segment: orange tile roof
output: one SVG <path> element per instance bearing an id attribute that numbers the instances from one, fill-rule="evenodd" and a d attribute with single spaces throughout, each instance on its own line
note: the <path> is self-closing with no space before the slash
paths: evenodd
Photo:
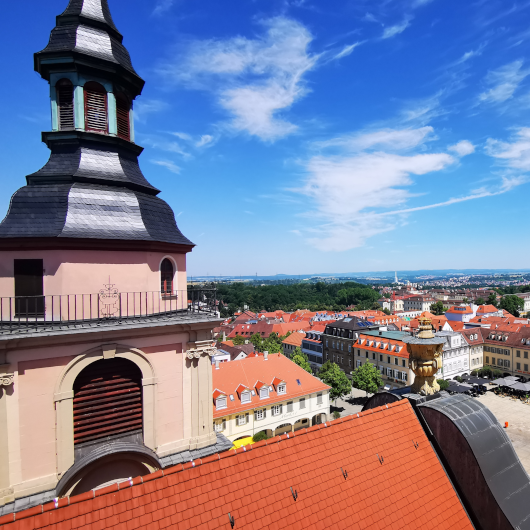
<path id="1" fill-rule="evenodd" d="M 302 343 L 303 338 L 304 339 L 305 335 L 304 333 L 294 332 L 285 339 L 282 343 L 283 344 L 291 345 L 300 347 Z"/>
<path id="2" fill-rule="evenodd" d="M 277 324 L 273 324 L 273 332 L 277 333 L 280 336 L 286 335 L 289 331 L 293 332 L 301 330 L 309 330 L 311 326 L 308 321 L 302 321 L 298 322 L 293 322 Z"/>
<path id="3" fill-rule="evenodd" d="M 448 321 L 448 323 L 454 332 L 455 331 L 459 331 L 463 329 L 464 329 L 464 323 L 459 321 Z"/>
<path id="4" fill-rule="evenodd" d="M 321 530 L 341 528 L 356 530 L 402 529 L 413 530 L 442 527 L 469 530 L 473 527 L 458 497 L 409 402 L 404 400 L 326 423 L 227 452 L 173 467 L 94 491 L 59 500 L 57 509 L 53 502 L 0 518 L 6 530 L 128 529 L 157 530 L 168 528 L 179 530 L 230 529 L 229 515 L 234 518 L 234 529 L 261 528 L 271 530 Z M 298 494 L 295 501 L 291 489 Z M 345 480 L 341 468 L 348 474 Z"/>
<path id="5" fill-rule="evenodd" d="M 465 315 L 468 314 L 473 314 L 473 310 L 468 306 L 453 306 L 445 313 Z"/>
<path id="6" fill-rule="evenodd" d="M 365 350 L 387 354 L 408 359 L 409 355 L 408 346 L 401 341 L 389 339 L 382 337 L 360 334 L 358 340 L 353 347 L 358 348 Z M 401 347 L 401 350 L 398 352 L 396 347 Z M 382 342 L 383 344 L 383 348 L 379 347 Z"/>
<path id="7" fill-rule="evenodd" d="M 221 363 L 218 370 L 212 365 L 213 381 L 213 389 L 219 389 L 228 394 L 234 394 L 234 401 L 227 399 L 227 408 L 216 410 L 214 402 L 214 418 L 219 418 L 231 414 L 238 413 L 280 402 L 293 398 L 327 390 L 329 387 L 281 354 L 269 354 L 266 361 L 263 355 L 251 356 L 236 362 Z M 242 403 L 236 393 L 239 384 L 251 389 L 261 388 L 260 382 L 271 386 L 276 377 L 286 383 L 286 393 L 278 395 L 275 390 L 269 392 L 269 398 L 260 399 L 258 391 L 251 399 L 249 403 Z M 300 385 L 296 382 L 300 380 Z"/>
<path id="8" fill-rule="evenodd" d="M 335 322 L 337 321 L 335 320 L 327 320 L 329 321 L 320 322 L 316 322 L 311 326 L 310 331 L 319 332 L 324 332 L 326 326 Z"/>
<path id="9" fill-rule="evenodd" d="M 485 313 L 489 313 L 498 312 L 498 309 L 494 306 L 490 304 L 491 305 L 481 305 L 477 310 L 477 315 L 481 315 Z"/>

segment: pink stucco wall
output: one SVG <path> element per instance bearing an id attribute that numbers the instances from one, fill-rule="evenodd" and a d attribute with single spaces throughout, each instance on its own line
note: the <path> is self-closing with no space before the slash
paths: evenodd
<path id="1" fill-rule="evenodd" d="M 48 250 L 46 251 L 4 251 L 0 259 L 0 297 L 14 296 L 14 259 L 43 259 L 44 267 L 44 294 L 48 295 L 97 293 L 110 281 L 121 292 L 160 291 L 160 264 L 164 257 L 169 257 L 173 262 L 176 272 L 176 290 L 186 290 L 186 254 L 165 254 L 156 252 L 59 250 Z"/>
<path id="2" fill-rule="evenodd" d="M 75 339 L 67 345 L 29 349 L 20 349 L 8 355 L 7 361 L 17 374 L 14 390 L 18 395 L 18 422 L 20 446 L 20 476 L 24 482 L 55 474 L 56 470 L 56 442 L 54 396 L 56 385 L 66 365 L 75 357 L 88 351 L 99 343 L 87 344 L 85 336 L 85 341 L 76 343 Z M 189 339 L 188 333 L 172 333 L 151 337 L 139 337 L 127 343 L 121 340 L 116 341 L 119 346 L 140 349 L 146 356 L 153 367 L 157 381 L 155 396 L 156 403 L 155 414 L 155 434 L 158 447 L 177 442 L 184 437 L 183 386 L 183 352 Z"/>

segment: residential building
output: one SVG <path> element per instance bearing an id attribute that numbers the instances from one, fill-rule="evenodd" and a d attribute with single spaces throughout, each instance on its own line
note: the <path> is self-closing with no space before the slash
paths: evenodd
<path id="1" fill-rule="evenodd" d="M 383 310 L 386 309 L 389 311 L 391 311 L 391 305 L 392 307 L 391 300 L 388 298 L 385 297 L 378 299 L 377 302 L 382 308 Z"/>
<path id="2" fill-rule="evenodd" d="M 327 420 L 330 412 L 329 387 L 281 354 L 266 354 L 247 358 L 237 362 L 212 366 L 213 377 L 213 414 L 215 431 L 222 434 L 232 441 L 251 436 L 263 431 L 270 436 L 296 431 Z"/>
<path id="3" fill-rule="evenodd" d="M 502 310 L 497 309 L 495 306 L 491 305 L 483 305 L 478 307 L 476 311 L 476 316 L 479 317 L 484 317 L 495 316 L 502 317 L 503 315 Z"/>
<path id="4" fill-rule="evenodd" d="M 251 343 L 239 345 L 235 345 L 230 341 L 231 344 L 225 342 L 216 344 L 216 352 L 212 358 L 212 364 L 219 362 L 229 362 L 243 359 L 254 352 L 254 345 Z"/>
<path id="5" fill-rule="evenodd" d="M 327 325 L 324 332 L 321 336 L 323 347 L 323 358 L 324 362 L 329 360 L 339 365 L 339 367 L 349 375 L 354 368 L 353 347 L 359 337 L 359 332 L 376 329 L 379 329 L 379 326 L 368 321 L 355 317 L 348 317 Z"/>
<path id="6" fill-rule="evenodd" d="M 436 337 L 441 337 L 445 339 L 443 349 L 442 368 L 437 372 L 437 377 L 448 380 L 465 374 L 469 376 L 470 370 L 469 365 L 470 361 L 468 344 L 461 333 L 452 331 L 439 331 L 435 333 Z"/>
<path id="7" fill-rule="evenodd" d="M 282 343 L 282 349 L 283 353 L 286 357 L 290 358 L 290 356 L 298 346 L 299 349 L 302 345 L 302 341 L 305 335 L 304 333 L 295 332 L 289 335 Z"/>
<path id="8" fill-rule="evenodd" d="M 479 328 L 474 328 L 470 329 L 464 329 L 460 331 L 460 333 L 468 345 L 469 357 L 469 367 L 470 371 L 477 370 L 483 367 L 483 346 L 484 348 L 483 330 Z"/>
<path id="9" fill-rule="evenodd" d="M 456 321 L 466 323 L 476 316 L 476 310 L 479 308 L 476 306 L 463 305 L 461 306 L 452 306 L 446 311 L 445 316 L 449 321 Z"/>
<path id="10" fill-rule="evenodd" d="M 407 345 L 402 342 L 403 337 L 410 335 L 399 331 L 379 331 L 376 330 L 360 333 L 358 340 L 354 346 L 354 369 L 362 365 L 369 362 L 377 367 L 387 388 L 399 388 L 411 385 L 414 381 L 414 374 L 409 367 L 409 353 Z"/>
<path id="11" fill-rule="evenodd" d="M 413 295 L 407 297 L 403 299 L 404 305 L 403 310 L 405 313 L 410 312 L 417 312 L 418 316 L 422 313 L 426 311 L 430 311 L 431 306 L 437 301 L 430 296 L 426 295 Z"/>
<path id="12" fill-rule="evenodd" d="M 321 331 L 312 330 L 307 332 L 302 340 L 302 344 L 301 346 L 302 352 L 306 354 L 313 369 L 319 369 L 323 363 L 323 346 L 321 337 L 322 333 Z"/>

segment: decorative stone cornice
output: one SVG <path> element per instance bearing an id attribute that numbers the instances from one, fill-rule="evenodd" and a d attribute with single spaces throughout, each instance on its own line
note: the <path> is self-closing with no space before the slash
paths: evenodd
<path id="1" fill-rule="evenodd" d="M 193 348 L 186 351 L 186 357 L 189 359 L 198 359 L 203 355 L 207 355 L 212 358 L 216 354 L 217 350 L 216 348 L 212 346 L 207 347 Z"/>
<path id="2" fill-rule="evenodd" d="M 13 384 L 14 377 L 14 373 L 4 373 L 0 374 L 0 386 L 8 386 L 12 384 Z"/>

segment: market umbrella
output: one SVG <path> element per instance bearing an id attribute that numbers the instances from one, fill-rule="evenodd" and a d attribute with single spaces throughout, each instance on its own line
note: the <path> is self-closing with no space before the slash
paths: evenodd
<path id="1" fill-rule="evenodd" d="M 530 389 L 530 385 L 525 384 L 517 382 L 515 384 L 510 387 L 511 388 L 515 390 L 527 391 Z"/>
<path id="2" fill-rule="evenodd" d="M 469 391 L 470 389 L 469 385 L 465 385 L 465 386 L 461 384 L 456 384 L 458 385 L 451 386 L 449 389 L 454 392 L 460 393 L 464 393 Z"/>
<path id="3" fill-rule="evenodd" d="M 508 380 L 519 381 L 519 377 L 515 376 L 507 376 L 504 378 Z"/>
<path id="4" fill-rule="evenodd" d="M 516 383 L 515 382 L 515 381 L 507 379 L 508 378 L 500 378 L 493 381 L 492 382 L 500 386 L 507 386 L 509 387 Z"/>
<path id="5" fill-rule="evenodd" d="M 490 383 L 490 380 L 485 378 L 473 377 L 472 377 L 468 379 L 469 384 L 484 385 Z"/>

